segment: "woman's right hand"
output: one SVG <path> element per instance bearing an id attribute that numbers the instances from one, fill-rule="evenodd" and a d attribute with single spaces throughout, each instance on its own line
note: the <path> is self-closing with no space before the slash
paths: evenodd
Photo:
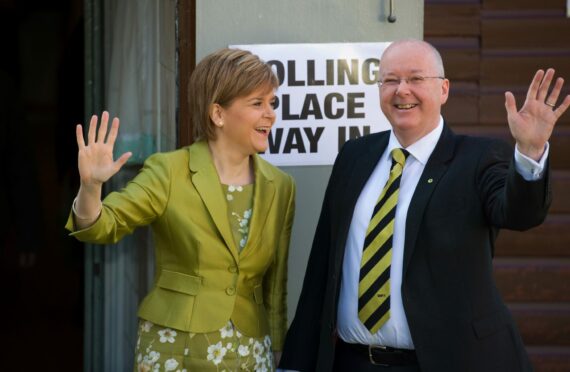
<path id="1" fill-rule="evenodd" d="M 93 114 L 89 126 L 87 140 L 87 145 L 84 140 L 82 125 L 78 124 L 76 128 L 76 132 L 77 142 L 79 150 L 78 155 L 78 165 L 80 176 L 82 186 L 88 188 L 95 187 L 99 187 L 121 169 L 121 168 L 133 154 L 131 152 L 123 153 L 115 162 L 113 159 L 113 148 L 117 136 L 119 125 L 119 118 L 114 118 L 107 136 L 109 113 L 104 111 L 101 117 L 101 123 L 97 131 L 97 116 Z"/>

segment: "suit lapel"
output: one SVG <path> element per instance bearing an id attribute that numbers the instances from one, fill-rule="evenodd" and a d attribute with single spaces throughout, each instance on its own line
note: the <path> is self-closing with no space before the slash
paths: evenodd
<path id="1" fill-rule="evenodd" d="M 265 165 L 260 159 L 258 155 L 254 155 L 255 182 L 253 202 L 253 209 L 251 221 L 249 227 L 248 239 L 246 244 L 242 251 L 243 253 L 242 259 L 251 249 L 249 247 L 255 247 L 261 237 L 262 233 L 267 217 L 272 206 L 275 194 L 275 186 L 273 181 L 273 177 Z"/>
<path id="2" fill-rule="evenodd" d="M 196 143 L 189 147 L 190 155 L 189 166 L 192 173 L 192 182 L 200 196 L 222 238 L 236 261 L 238 263 L 238 251 L 234 241 L 228 217 L 227 206 L 221 185 L 208 148 L 207 142 L 202 141 Z"/>
<path id="3" fill-rule="evenodd" d="M 439 181 L 447 170 L 449 161 L 453 156 L 456 138 L 453 132 L 445 125 L 442 134 L 432 154 L 429 159 L 419 180 L 413 196 L 411 200 L 406 219 L 406 232 L 404 253 L 403 274 L 403 278 L 405 275 L 415 248 L 417 244 L 417 238 L 420 226 L 424 217 L 424 211 L 430 199 L 433 192 L 437 186 Z"/>

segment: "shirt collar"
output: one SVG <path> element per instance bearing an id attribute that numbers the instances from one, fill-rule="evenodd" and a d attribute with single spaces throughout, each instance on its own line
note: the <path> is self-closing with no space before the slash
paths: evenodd
<path id="1" fill-rule="evenodd" d="M 443 118 L 441 115 L 438 125 L 430 132 L 408 147 L 406 149 L 415 159 L 425 166 L 439 139 L 443 130 Z M 403 148 L 392 131 L 391 130 L 387 151 L 389 155 L 394 148 Z M 392 159 L 389 156 L 388 159 Z"/>

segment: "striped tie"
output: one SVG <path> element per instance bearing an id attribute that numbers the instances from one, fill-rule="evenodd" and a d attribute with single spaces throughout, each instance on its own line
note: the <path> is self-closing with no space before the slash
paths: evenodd
<path id="1" fill-rule="evenodd" d="M 360 269 L 359 286 L 358 317 L 367 329 L 374 335 L 386 322 L 390 316 L 390 270 L 392 254 L 392 245 L 395 214 L 401 176 L 409 152 L 403 149 L 397 148 L 391 151 L 393 160 L 389 178 L 375 206 L 366 234 Z"/>

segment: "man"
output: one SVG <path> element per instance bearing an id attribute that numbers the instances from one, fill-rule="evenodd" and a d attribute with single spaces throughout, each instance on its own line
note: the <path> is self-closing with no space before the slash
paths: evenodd
<path id="1" fill-rule="evenodd" d="M 448 98 L 450 82 L 446 79 L 440 55 L 430 44 L 417 40 L 404 40 L 393 43 L 385 50 L 380 63 L 380 105 L 392 127 L 391 131 L 369 135 L 346 143 L 336 159 L 326 192 L 295 318 L 288 333 L 280 368 L 301 371 L 473 371 L 490 372 L 530 371 L 531 366 L 516 326 L 495 285 L 492 275 L 494 243 L 499 228 L 524 230 L 540 224 L 545 218 L 551 200 L 548 163 L 548 141 L 556 121 L 570 105 L 570 95 L 556 108 L 563 82 L 559 77 L 549 92 L 555 70 L 538 71 L 531 84 L 523 107 L 517 112 L 514 95 L 506 92 L 506 106 L 509 126 L 516 143 L 516 150 L 498 140 L 455 135 L 444 122 L 439 111 Z"/>

